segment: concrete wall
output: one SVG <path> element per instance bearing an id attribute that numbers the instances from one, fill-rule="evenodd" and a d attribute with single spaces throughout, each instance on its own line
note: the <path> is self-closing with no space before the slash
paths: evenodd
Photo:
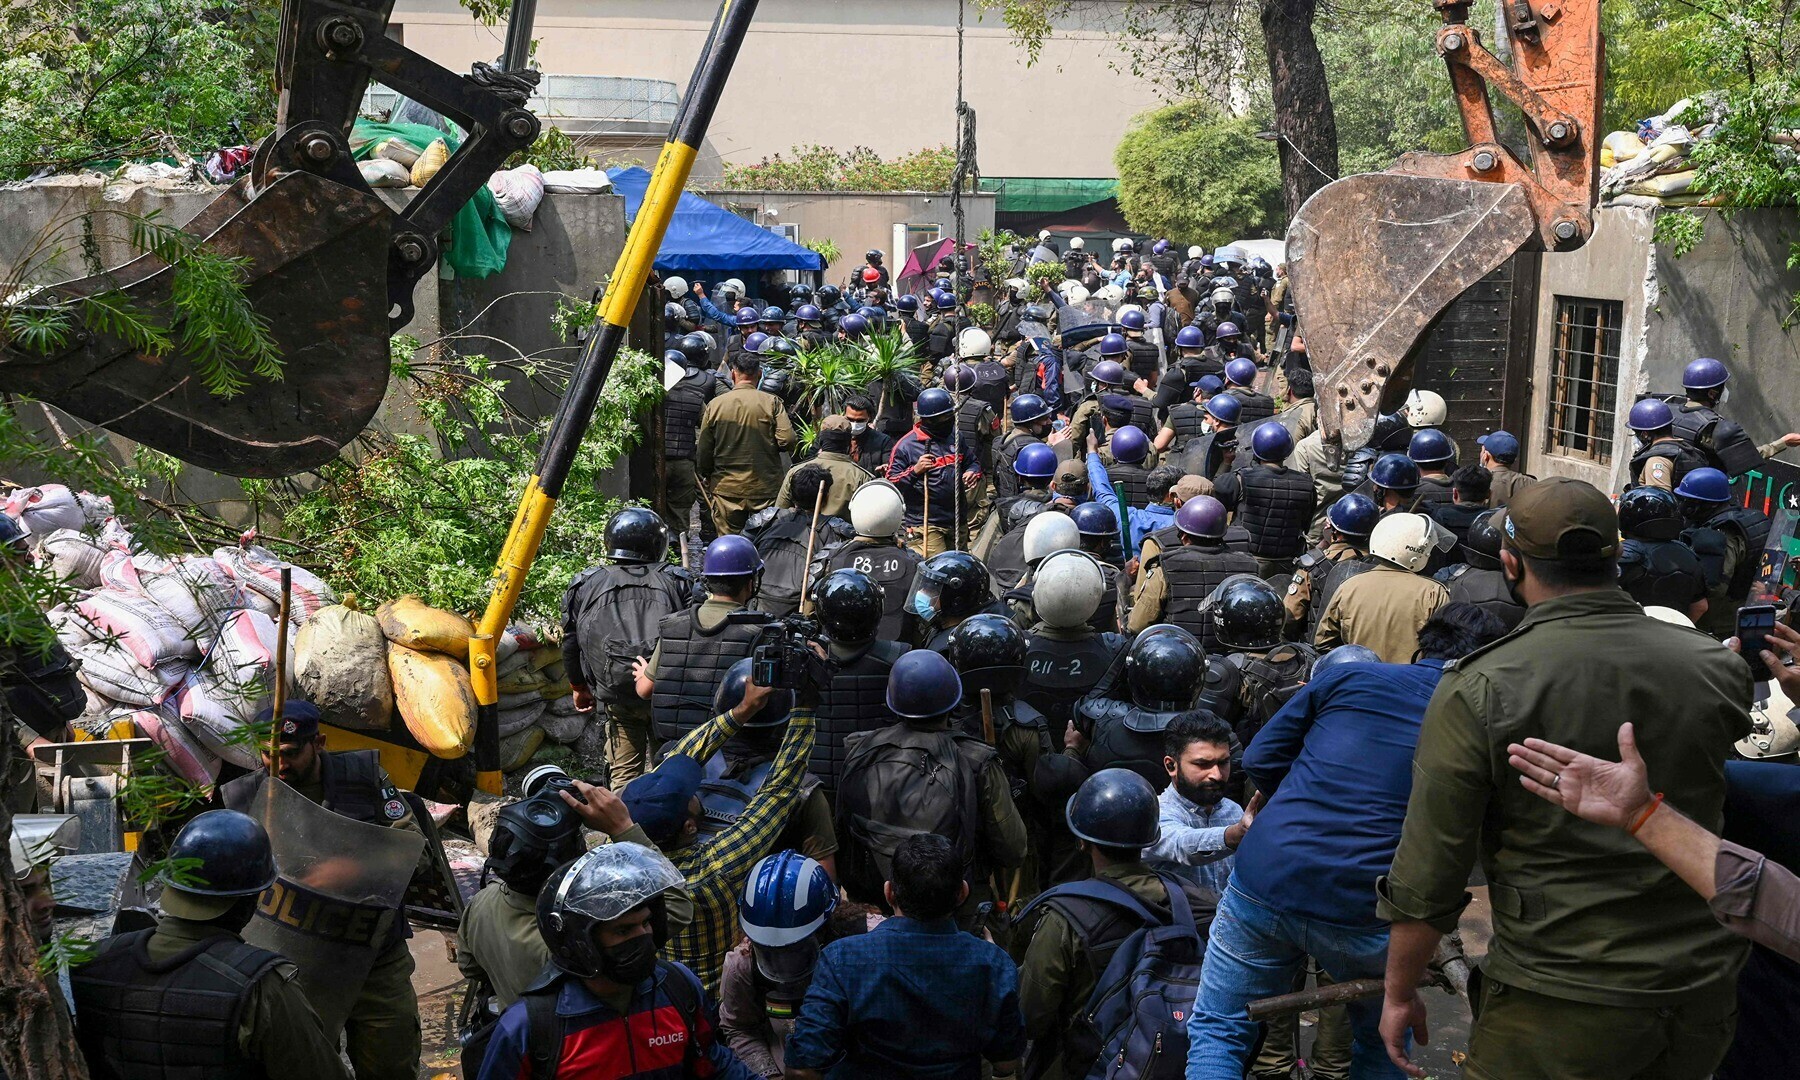
<path id="1" fill-rule="evenodd" d="M 788 222 L 799 226 L 802 240 L 831 239 L 841 251 L 839 260 L 825 271 L 825 281 L 839 285 L 863 266 L 863 253 L 874 248 L 889 253 L 885 263 L 896 273 L 905 266 L 905 253 L 894 250 L 894 225 L 937 224 L 946 238 L 956 233 L 949 193 L 825 192 L 775 192 L 720 190 L 699 193 L 707 200 L 733 210 L 755 209 L 755 222 L 766 227 Z M 972 242 L 981 231 L 995 227 L 995 195 L 967 195 L 963 201 L 966 240 Z"/>
<path id="2" fill-rule="evenodd" d="M 797 144 L 816 143 L 844 150 L 864 144 L 887 156 L 955 141 L 957 0 L 763 0 L 708 136 L 724 160 L 748 164 Z M 1103 26 L 1117 15 L 1121 4 L 1078 0 L 1057 21 L 1057 32 L 1030 69 L 995 13 L 980 22 L 975 3 L 966 4 L 964 95 L 978 113 L 979 166 L 991 176 L 1112 178 L 1112 153 L 1130 117 L 1158 104 L 1150 84 L 1112 66 L 1123 58 Z M 655 78 L 686 86 L 717 7 L 716 0 L 542 0 L 536 13 L 537 60 L 545 71 Z M 480 27 L 455 0 L 399 0 L 392 18 L 407 46 L 456 71 L 499 54 L 506 27 Z"/>
<path id="3" fill-rule="evenodd" d="M 1600 209 L 1594 236 L 1580 251 L 1543 255 L 1531 411 L 1531 459 L 1539 473 L 1567 473 L 1616 490 L 1626 480 L 1630 441 L 1624 418 L 1639 395 L 1679 393 L 1681 370 L 1697 355 L 1723 359 L 1733 371 L 1730 398 L 1723 410 L 1761 444 L 1793 429 L 1800 418 L 1800 329 L 1784 328 L 1793 294 L 1800 289 L 1800 273 L 1786 268 L 1790 242 L 1800 238 L 1800 225 L 1791 209 L 1746 210 L 1728 218 L 1706 210 L 1706 239 L 1681 259 L 1652 242 L 1655 211 L 1635 208 Z M 1623 321 L 1613 463 L 1605 468 L 1546 452 L 1548 384 L 1558 295 L 1622 301 Z"/>
<path id="4" fill-rule="evenodd" d="M 428 344 L 449 337 L 460 352 L 505 356 L 514 353 L 569 356 L 573 349 L 555 336 L 548 321 L 562 293 L 586 299 L 599 279 L 610 272 L 623 245 L 625 230 L 623 199 L 613 195 L 552 195 L 543 200 L 532 233 L 514 232 L 506 269 L 486 280 L 455 280 L 443 267 L 421 280 L 415 290 L 416 318 L 401 330 Z M 71 179 L 0 192 L 0 276 L 11 278 L 23 259 L 43 266 L 31 279 L 42 281 L 83 275 L 81 214 L 111 206 L 138 215 L 157 212 L 163 220 L 184 224 L 209 202 L 220 189 L 190 189 L 171 184 L 102 186 L 96 179 Z M 256 524 L 261 511 L 235 478 L 189 467 L 166 489 L 146 493 L 155 498 L 198 506 L 234 524 Z M 407 385 L 394 380 L 368 431 L 374 432 L 425 432 Z M 117 266 L 132 255 L 125 239 L 130 225 L 120 214 L 92 213 L 94 243 L 102 266 Z M 22 415 L 51 436 L 58 430 L 71 435 L 88 429 L 88 423 L 48 407 L 31 406 Z M 556 404 L 551 396 L 521 386 L 512 401 L 526 411 L 547 414 Z M 623 461 L 609 478 L 608 494 L 624 495 L 630 477 Z M 129 459 L 134 443 L 117 436 L 110 441 L 121 460 Z M 396 207 L 417 192 L 388 190 L 381 194 Z M 56 478 L 15 476 L 8 479 L 30 484 Z M 281 482 L 305 485 L 304 475 Z"/>

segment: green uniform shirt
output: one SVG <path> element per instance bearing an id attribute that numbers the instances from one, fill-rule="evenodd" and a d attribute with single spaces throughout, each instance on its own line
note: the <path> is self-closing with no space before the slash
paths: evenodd
<path id="1" fill-rule="evenodd" d="M 458 930 L 457 962 L 461 972 L 472 979 L 486 975 L 501 1009 L 509 1007 L 536 979 L 551 956 L 536 923 L 536 897 L 518 893 L 502 882 L 493 882 L 478 892 L 465 909 Z"/>
<path id="2" fill-rule="evenodd" d="M 250 1061 L 259 1063 L 270 1080 L 349 1080 L 333 1041 L 328 1041 L 318 1017 L 296 983 L 296 967 L 285 960 L 249 988 L 237 1034 L 239 1049 Z M 163 916 L 145 946 L 152 962 L 163 962 L 220 932 L 213 924 Z"/>
<path id="3" fill-rule="evenodd" d="M 1489 885 L 1495 931 L 1484 970 L 1505 984 L 1572 1001 L 1623 1007 L 1674 1005 L 1691 995 L 1728 989 L 1747 949 L 1721 927 L 1695 892 L 1622 830 L 1584 821 L 1526 791 L 1507 762 L 1507 744 L 1536 736 L 1609 761 L 1617 758 L 1616 729 L 1627 719 L 1634 723 L 1652 789 L 1665 792 L 1668 802 L 1715 834 L 1722 828 L 1723 766 L 1734 742 L 1749 731 L 1750 682 L 1746 663 L 1700 632 L 1651 620 L 1627 594 L 1611 588 L 1559 597 L 1531 606 L 1514 633 L 1448 667 L 1424 717 L 1403 833 L 1390 873 L 1378 883 L 1380 916 L 1389 921 L 1422 921 L 1448 932 L 1467 901 L 1466 886 L 1478 858 Z"/>
<path id="4" fill-rule="evenodd" d="M 774 499 L 784 474 L 781 453 L 795 447 L 795 434 L 784 407 L 774 395 L 742 385 L 708 403 L 702 417 L 696 445 L 695 469 L 714 495 L 764 506 Z"/>

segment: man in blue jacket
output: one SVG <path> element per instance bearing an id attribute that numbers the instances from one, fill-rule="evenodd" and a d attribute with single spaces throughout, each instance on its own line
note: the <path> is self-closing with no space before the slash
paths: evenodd
<path id="1" fill-rule="evenodd" d="M 1344 663 L 1316 677 L 1265 725 L 1244 753 L 1243 766 L 1267 801 L 1238 849 L 1235 866 L 1212 926 L 1197 999 L 1191 1020 L 1187 1080 L 1241 1080 L 1256 1039 L 1256 1024 L 1247 1017 L 1248 1002 L 1289 992 L 1309 953 L 1334 980 L 1383 977 L 1389 929 L 1376 915 L 1375 880 L 1388 869 L 1399 841 L 1411 787 L 1411 765 L 1423 715 L 1446 665 L 1503 635 L 1499 619 L 1469 603 L 1444 605 L 1421 629 L 1419 658 L 1412 664 Z M 1366 1000 L 1349 1005 L 1354 1038 L 1351 1077 L 1403 1077 L 1389 1060 L 1379 1032 L 1380 1003 Z"/>

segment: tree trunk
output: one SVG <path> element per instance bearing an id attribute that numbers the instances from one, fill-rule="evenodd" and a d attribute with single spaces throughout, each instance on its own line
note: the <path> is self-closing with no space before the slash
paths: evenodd
<path id="1" fill-rule="evenodd" d="M 1324 64 L 1312 29 L 1317 0 L 1260 0 L 1260 14 L 1274 108 L 1274 124 L 1282 169 L 1284 199 L 1290 220 L 1307 198 L 1338 175 L 1338 136 Z"/>
<path id="2" fill-rule="evenodd" d="M 13 756 L 22 752 L 17 738 L 15 722 L 0 699 L 0 1072 L 14 1080 L 87 1080 L 88 1074 L 67 1010 L 54 1003 L 50 995 L 61 991 L 49 988 L 38 970 L 39 948 L 30 931 L 22 897 L 11 864 L 12 815 L 6 781 Z"/>

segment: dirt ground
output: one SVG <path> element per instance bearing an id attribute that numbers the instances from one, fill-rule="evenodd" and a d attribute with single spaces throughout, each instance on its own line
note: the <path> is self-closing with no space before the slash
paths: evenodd
<path id="1" fill-rule="evenodd" d="M 463 1077 L 457 1035 L 457 1016 L 463 992 L 461 975 L 449 957 L 446 936 L 435 931 L 417 930 L 411 944 L 417 967 L 413 982 L 419 999 L 423 1030 L 423 1051 L 420 1080 L 456 1080 Z M 1461 1074 L 1460 1061 L 1468 1043 L 1470 1014 L 1461 1000 L 1440 991 L 1427 990 L 1432 1045 L 1422 1047 L 1414 1059 L 1427 1069 L 1430 1080 L 1453 1080 Z M 1474 898 L 1462 917 L 1462 934 L 1467 954 L 1472 962 L 1485 955 L 1489 933 L 1487 890 L 1484 885 L 1471 888 Z M 1303 1017 L 1301 1044 L 1303 1052 L 1310 1047 L 1313 1029 L 1309 1018 Z"/>

